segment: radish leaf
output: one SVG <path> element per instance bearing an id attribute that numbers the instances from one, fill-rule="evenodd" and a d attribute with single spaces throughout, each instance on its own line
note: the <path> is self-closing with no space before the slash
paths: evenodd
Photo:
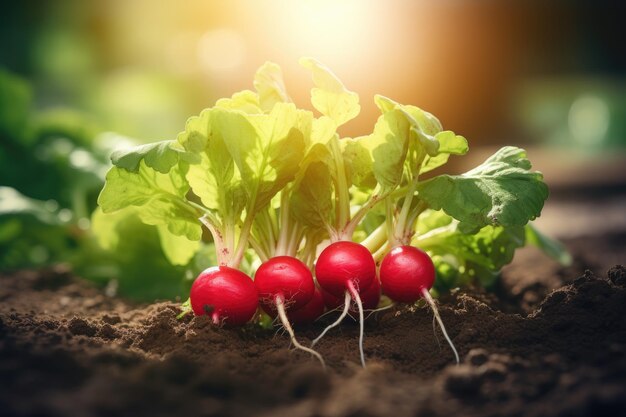
<path id="1" fill-rule="evenodd" d="M 270 62 L 266 62 L 256 72 L 254 80 L 254 85 L 258 93 L 260 106 L 265 113 L 271 111 L 275 104 L 283 102 L 289 102 L 291 101 L 286 91 L 284 83 L 281 69 L 277 64 Z"/>
<path id="2" fill-rule="evenodd" d="M 198 251 L 202 243 L 198 240 L 190 240 L 183 236 L 178 236 L 170 232 L 167 226 L 163 224 L 156 225 L 161 246 L 165 255 L 172 265 L 187 265 Z"/>
<path id="3" fill-rule="evenodd" d="M 419 161 L 424 157 L 421 155 L 422 149 L 429 155 L 434 156 L 438 153 L 439 143 L 434 136 L 443 130 L 440 122 L 435 116 L 417 107 L 409 105 L 403 105 L 383 96 L 377 95 L 375 101 L 380 110 L 384 114 L 394 110 L 399 110 L 404 116 L 411 126 L 412 139 L 411 143 L 412 147 L 417 147 L 416 151 Z M 416 171 L 420 166 L 415 166 L 411 168 Z M 418 142 L 421 146 L 417 146 Z"/>
<path id="4" fill-rule="evenodd" d="M 183 148 L 175 141 L 168 140 L 154 143 L 136 146 L 128 149 L 116 150 L 111 155 L 111 159 L 114 165 L 132 172 L 137 172 L 141 161 L 144 161 L 147 166 L 154 169 L 159 172 L 165 174 L 182 159 L 197 162 L 195 155 L 185 152 Z"/>
<path id="5" fill-rule="evenodd" d="M 523 226 L 485 226 L 473 234 L 466 234 L 460 230 L 458 222 L 441 211 L 435 211 L 429 210 L 421 215 L 418 224 L 418 235 L 412 240 L 412 244 L 428 252 L 432 257 L 441 278 L 437 284 L 438 289 L 450 288 L 475 282 L 485 286 L 491 285 L 501 268 L 512 260 L 515 250 L 525 245 L 525 234 Z"/>
<path id="6" fill-rule="evenodd" d="M 261 114 L 263 111 L 260 106 L 258 95 L 252 91 L 247 90 L 235 93 L 231 98 L 224 98 L 217 101 L 215 107 L 231 110 L 238 110 L 248 114 Z"/>
<path id="7" fill-rule="evenodd" d="M 549 256 L 556 260 L 564 266 L 570 266 L 572 263 L 572 256 L 561 243 L 549 237 L 542 233 L 531 223 L 527 224 L 525 229 L 526 233 L 526 240 L 527 244 L 534 246 L 540 249 Z"/>
<path id="8" fill-rule="evenodd" d="M 549 192 L 540 173 L 530 171 L 531 165 L 523 149 L 512 147 L 504 147 L 489 158 L 481 165 L 464 174 L 455 176 L 447 175 L 438 176 L 420 183 L 418 187 L 419 197 L 435 210 L 443 209 L 447 213 L 461 222 L 459 227 L 462 232 L 470 233 L 487 225 L 522 226 L 539 215 Z"/>
<path id="9" fill-rule="evenodd" d="M 105 214 L 131 206 L 140 207 L 139 214 L 141 220 L 147 224 L 154 225 L 165 224 L 171 233 L 178 236 L 185 236 L 190 240 L 199 240 L 201 236 L 201 231 L 196 210 L 186 203 L 185 196 L 189 188 L 180 168 L 173 169 L 167 174 L 162 174 L 148 167 L 145 162 L 141 162 L 137 174 L 115 166 L 107 173 L 105 185 L 97 201 Z"/>
<path id="10" fill-rule="evenodd" d="M 309 164 L 304 172 L 302 179 L 294 191 L 292 201 L 292 211 L 295 218 L 303 224 L 317 228 L 322 229 L 328 224 L 330 224 L 330 214 L 332 210 L 332 179 L 328 167 L 324 162 L 316 161 Z"/>
<path id="11" fill-rule="evenodd" d="M 435 135 L 435 138 L 439 143 L 438 155 L 434 156 L 427 155 L 423 162 L 420 170 L 420 174 L 426 173 L 443 165 L 448 161 L 450 155 L 463 155 L 467 153 L 468 149 L 467 140 L 462 136 L 457 135 L 450 131 L 443 131 Z"/>
<path id="12" fill-rule="evenodd" d="M 187 145 L 198 152 L 201 163 L 190 165 L 186 177 L 193 191 L 201 200 L 205 207 L 217 211 L 224 217 L 235 214 L 238 218 L 245 205 L 244 196 L 241 180 L 226 146 L 222 132 L 218 129 L 213 128 L 215 110 L 202 112 L 199 118 L 194 118 L 187 122 L 187 130 L 179 135 L 178 141 Z"/>
<path id="13" fill-rule="evenodd" d="M 408 150 L 410 130 L 411 126 L 402 111 L 395 109 L 380 116 L 371 135 L 359 138 L 346 146 L 349 155 L 352 155 L 352 164 L 355 184 L 368 185 L 367 179 L 372 174 L 381 186 L 384 192 L 393 190 L 402 181 L 404 165 Z"/>
<path id="14" fill-rule="evenodd" d="M 215 109 L 212 123 L 213 127 L 223 135 L 225 145 L 241 174 L 241 179 L 249 200 L 248 206 L 251 212 L 257 211 L 269 203 L 272 197 L 282 189 L 286 184 L 294 179 L 304 155 L 306 144 L 305 134 L 309 137 L 310 132 L 303 132 L 307 117 L 310 117 L 310 113 L 297 110 L 293 104 L 278 103 L 269 115 L 247 115 L 237 112 L 231 112 Z"/>
<path id="15" fill-rule="evenodd" d="M 336 127 L 340 126 L 356 117 L 360 113 L 359 95 L 346 89 L 342 82 L 333 74 L 331 70 L 312 58 L 302 58 L 299 63 L 312 72 L 313 80 L 315 86 L 311 91 L 311 103 L 320 113 L 328 117 L 334 121 Z"/>

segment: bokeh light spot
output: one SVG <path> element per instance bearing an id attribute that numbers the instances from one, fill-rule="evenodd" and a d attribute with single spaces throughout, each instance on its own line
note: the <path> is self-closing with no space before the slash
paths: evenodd
<path id="1" fill-rule="evenodd" d="M 607 103 L 599 97 L 591 95 L 582 95 L 573 102 L 568 115 L 568 124 L 571 136 L 578 143 L 582 145 L 596 145 L 602 143 L 606 138 L 610 123 L 610 112 Z"/>
<path id="2" fill-rule="evenodd" d="M 226 72 L 238 68 L 244 63 L 246 55 L 246 48 L 245 41 L 240 34 L 232 30 L 223 28 L 209 31 L 202 36 L 198 44 L 198 59 L 202 67 L 211 72 Z"/>

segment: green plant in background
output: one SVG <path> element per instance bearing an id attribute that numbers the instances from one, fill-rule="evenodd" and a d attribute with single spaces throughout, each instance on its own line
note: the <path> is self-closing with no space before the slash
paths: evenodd
<path id="1" fill-rule="evenodd" d="M 120 294 L 142 300 L 180 296 L 188 291 L 187 276 L 195 276 L 200 267 L 189 256 L 182 262 L 170 262 L 159 244 L 157 228 L 143 224 L 134 213 L 109 217 L 96 212 L 96 197 L 104 182 L 104 176 L 109 167 L 110 147 L 120 143 L 119 137 L 111 134 L 102 134 L 94 121 L 82 114 L 68 109 L 34 111 L 32 90 L 26 81 L 0 70 L 0 139 L 2 146 L 0 153 L 0 270 L 4 271 L 27 267 L 37 267 L 62 262 L 71 264 L 75 272 L 84 277 L 105 284 L 112 280 L 116 283 Z M 113 233 L 123 238 L 115 240 L 106 239 Z M 198 252 L 206 259 L 206 252 L 197 247 Z"/>

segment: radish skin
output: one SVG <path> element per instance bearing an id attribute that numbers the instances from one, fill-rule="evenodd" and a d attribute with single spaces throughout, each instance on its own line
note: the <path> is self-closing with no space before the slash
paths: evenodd
<path id="1" fill-rule="evenodd" d="M 322 294 L 320 290 L 316 287 L 313 297 L 306 305 L 299 309 L 291 311 L 288 316 L 290 322 L 296 325 L 313 323 L 324 312 L 325 306 Z"/>
<path id="2" fill-rule="evenodd" d="M 336 297 L 342 297 L 347 289 L 347 282 L 352 280 L 358 288 L 360 294 L 368 289 L 376 277 L 376 266 L 371 254 L 368 249 L 357 243 L 349 241 L 338 241 L 330 245 L 321 252 L 318 258 L 315 266 L 315 270 L 317 281 L 323 289 Z"/>
<path id="3" fill-rule="evenodd" d="M 248 276 L 239 270 L 224 266 L 215 266 L 207 269 L 201 273 L 191 286 L 190 297 L 191 306 L 195 315 L 210 315 L 212 322 L 217 325 L 223 323 L 229 325 L 243 325 L 253 317 L 258 307 L 258 295 L 253 282 Z"/>
<path id="4" fill-rule="evenodd" d="M 313 297 L 315 290 L 315 286 L 311 272 L 307 266 L 296 258 L 289 256 L 276 256 L 261 265 L 257 270 L 255 274 L 254 284 L 257 289 L 260 300 L 261 306 L 270 315 L 276 315 L 276 310 L 274 297 L 278 294 L 282 294 L 286 303 L 285 307 L 287 311 L 297 310 L 305 306 Z"/>

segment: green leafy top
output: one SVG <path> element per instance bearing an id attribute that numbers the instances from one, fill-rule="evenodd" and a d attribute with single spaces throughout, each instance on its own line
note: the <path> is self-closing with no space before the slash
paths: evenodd
<path id="1" fill-rule="evenodd" d="M 211 231 L 220 264 L 238 266 L 250 244 L 262 260 L 278 254 L 296 255 L 312 265 L 318 244 L 325 239 L 350 239 L 366 225 L 370 233 L 363 242 L 379 258 L 393 245 L 414 243 L 429 251 L 442 269 L 454 270 L 457 275 L 445 285 L 451 285 L 478 271 L 490 276 L 512 258 L 513 251 L 527 240 L 555 249 L 523 226 L 539 215 L 548 193 L 541 174 L 533 171 L 523 149 L 503 147 L 481 165 L 461 175 L 439 175 L 423 180 L 422 175 L 443 166 L 451 155 L 464 155 L 469 149 L 465 138 L 445 129 L 435 116 L 417 107 L 401 104 L 380 95 L 373 98 L 381 113 L 371 133 L 357 138 L 341 138 L 337 129 L 360 114 L 359 96 L 350 90 L 325 66 L 309 57 L 299 61 L 312 75 L 311 104 L 321 115 L 297 108 L 288 96 L 279 65 L 267 62 L 257 72 L 253 81 L 256 91 L 246 90 L 217 101 L 216 105 L 189 119 L 178 138 L 114 152 L 113 165 L 98 201 L 106 214 L 131 207 L 145 223 L 156 225 L 168 257 L 181 263 L 189 259 L 179 247 L 197 251 L 198 245 L 184 243 L 201 240 L 201 223 Z"/>

